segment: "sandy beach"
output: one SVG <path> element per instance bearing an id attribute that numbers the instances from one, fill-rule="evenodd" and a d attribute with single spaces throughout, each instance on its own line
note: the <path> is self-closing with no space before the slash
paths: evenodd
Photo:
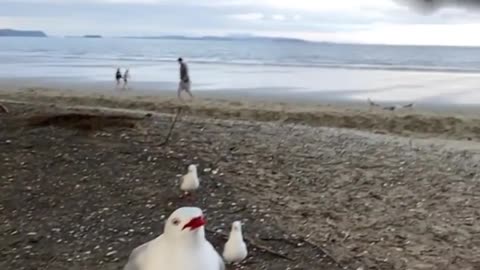
<path id="1" fill-rule="evenodd" d="M 193 102 L 179 102 L 174 91 L 160 91 L 152 92 L 147 89 L 139 90 L 124 90 L 95 85 L 91 88 L 80 84 L 68 85 L 47 83 L 48 87 L 36 87 L 34 81 L 26 80 L 33 86 L 19 87 L 16 80 L 0 82 L 0 99 L 53 104 L 95 106 L 114 108 L 126 108 L 172 114 L 181 106 L 184 114 L 217 119 L 263 121 L 302 124 L 313 126 L 348 128 L 383 134 L 387 133 L 419 138 L 430 138 L 451 139 L 465 141 L 480 141 L 480 111 L 477 106 L 417 105 L 413 108 L 398 109 L 394 111 L 385 110 L 381 107 L 374 107 L 368 106 L 367 100 L 360 102 L 344 100 L 337 100 L 321 93 L 315 93 L 311 99 L 306 95 L 299 99 L 297 95 L 285 93 L 275 93 L 261 92 L 256 95 L 250 95 L 249 92 L 219 91 L 210 92 L 206 91 L 195 92 L 197 99 Z M 393 105 L 389 103 L 380 104 L 387 107 Z"/>
<path id="2" fill-rule="evenodd" d="M 416 109 L 390 112 L 360 104 L 318 105 L 230 98 L 214 99 L 206 95 L 193 102 L 181 104 L 168 94 L 153 97 L 131 93 L 98 93 L 32 88 L 0 91 L 0 100 L 11 112 L 0 115 L 0 177 L 2 181 L 0 207 L 0 234 L 4 236 L 0 249 L 1 269 L 120 269 L 133 248 L 161 233 L 163 219 L 173 210 L 182 205 L 195 204 L 205 209 L 209 220 L 207 236 L 220 251 L 230 222 L 243 219 L 251 255 L 241 269 L 476 269 L 480 267 L 480 228 L 477 223 L 480 186 L 480 121 L 475 110 L 468 111 Z M 179 177 L 190 163 L 200 164 L 202 187 L 192 201 L 181 200 L 177 184 Z"/>

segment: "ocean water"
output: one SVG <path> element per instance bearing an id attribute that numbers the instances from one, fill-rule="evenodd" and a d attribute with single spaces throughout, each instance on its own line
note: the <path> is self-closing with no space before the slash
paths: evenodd
<path id="1" fill-rule="evenodd" d="M 480 48 L 403 46 L 360 45 L 275 41 L 249 41 L 138 39 L 107 38 L 101 39 L 66 38 L 0 38 L 0 78 L 38 78 L 40 82 L 44 80 L 112 82 L 116 67 L 131 68 L 132 85 L 144 83 L 151 85 L 158 83 L 158 90 L 174 90 L 178 77 L 178 67 L 176 60 L 180 55 L 188 62 L 195 91 L 211 90 L 233 91 L 249 93 L 266 92 L 273 94 L 286 92 L 301 96 L 318 92 L 324 96 L 362 100 L 369 97 L 375 100 L 389 102 L 427 102 L 465 104 L 480 104 Z"/>

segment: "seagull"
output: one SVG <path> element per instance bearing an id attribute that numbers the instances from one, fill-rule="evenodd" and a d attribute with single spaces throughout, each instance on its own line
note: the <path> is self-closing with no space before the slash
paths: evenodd
<path id="1" fill-rule="evenodd" d="M 412 108 L 414 107 L 414 103 L 408 103 L 410 104 L 402 105 L 397 105 L 399 104 L 392 106 L 385 106 L 381 108 L 384 110 L 394 111 L 396 110 L 406 108 Z M 370 98 L 367 98 L 367 101 L 370 107 L 381 107 L 381 105 L 372 101 Z"/>
<path id="2" fill-rule="evenodd" d="M 182 177 L 182 181 L 180 187 L 181 190 L 185 192 L 185 195 L 187 195 L 191 192 L 199 188 L 200 184 L 200 181 L 197 174 L 197 169 L 196 165 L 191 164 L 188 168 L 188 173 Z"/>
<path id="3" fill-rule="evenodd" d="M 398 106 L 386 106 L 388 107 L 383 107 L 384 111 L 385 110 L 393 111 L 399 108 Z"/>
<path id="4" fill-rule="evenodd" d="M 411 104 L 402 105 L 398 105 L 398 104 L 393 106 L 389 106 L 382 108 L 385 110 L 396 111 L 394 110 L 413 108 L 414 104 L 415 103 L 409 103 Z"/>
<path id="5" fill-rule="evenodd" d="M 131 254 L 128 261 L 123 270 L 158 270 L 162 269 L 175 270 L 190 270 L 194 269 L 209 270 L 225 270 L 225 266 L 223 260 L 211 244 L 205 237 L 205 221 L 202 210 L 196 207 L 184 207 L 178 209 L 172 213 L 165 223 L 164 233 L 158 237 L 134 249 Z"/>
<path id="6" fill-rule="evenodd" d="M 367 101 L 369 104 L 369 106 L 374 107 L 380 107 L 380 105 L 374 102 L 369 98 L 368 97 Z"/>
<path id="7" fill-rule="evenodd" d="M 235 221 L 232 225 L 228 240 L 225 245 L 223 253 L 223 257 L 227 263 L 238 263 L 242 261 L 246 258 L 248 254 L 246 245 L 243 239 L 242 230 L 242 226 L 240 221 Z"/>

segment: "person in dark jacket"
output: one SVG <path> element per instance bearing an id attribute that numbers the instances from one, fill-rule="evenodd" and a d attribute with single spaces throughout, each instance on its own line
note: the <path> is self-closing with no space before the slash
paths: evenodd
<path id="1" fill-rule="evenodd" d="M 180 66 L 180 80 L 178 89 L 177 94 L 179 99 L 182 100 L 181 95 L 181 94 L 184 90 L 193 100 L 193 96 L 191 92 L 191 83 L 189 75 L 188 68 L 187 64 L 184 62 L 182 58 L 178 58 L 178 62 Z"/>

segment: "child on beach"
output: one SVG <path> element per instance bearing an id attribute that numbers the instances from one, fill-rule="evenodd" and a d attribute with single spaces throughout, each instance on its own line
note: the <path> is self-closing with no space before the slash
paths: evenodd
<path id="1" fill-rule="evenodd" d="M 119 86 L 122 78 L 122 74 L 120 68 L 117 68 L 117 70 L 115 76 L 117 83 L 117 87 Z"/>
<path id="2" fill-rule="evenodd" d="M 177 94 L 179 99 L 182 100 L 181 94 L 184 90 L 193 100 L 193 96 L 191 92 L 191 82 L 189 77 L 188 68 L 187 64 L 184 62 L 182 58 L 178 58 L 178 62 L 180 66 L 180 80 L 178 89 Z"/>
<path id="3" fill-rule="evenodd" d="M 128 86 L 128 79 L 130 78 L 129 69 L 126 69 L 126 70 L 123 76 L 124 84 L 124 88 L 127 88 Z"/>

